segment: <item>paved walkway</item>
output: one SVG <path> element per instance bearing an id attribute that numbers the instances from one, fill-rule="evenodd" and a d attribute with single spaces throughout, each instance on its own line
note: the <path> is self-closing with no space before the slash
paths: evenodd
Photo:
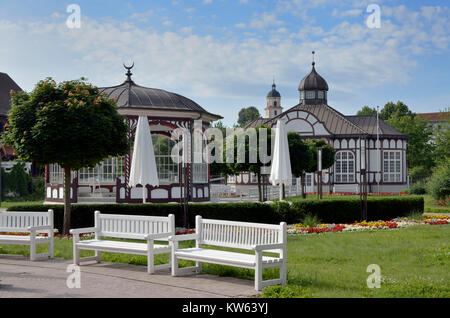
<path id="1" fill-rule="evenodd" d="M 168 270 L 160 271 L 153 275 L 147 275 L 145 266 L 113 263 L 103 263 L 87 262 L 81 266 L 81 288 L 68 289 L 66 281 L 71 273 L 67 273 L 67 266 L 71 264 L 71 260 L 57 259 L 31 262 L 28 257 L 13 255 L 0 255 L 0 298 L 32 298 L 59 297 L 72 298 L 119 298 L 205 298 L 248 297 L 258 294 L 254 289 L 253 281 L 207 275 L 190 274 L 180 277 L 172 277 Z"/>

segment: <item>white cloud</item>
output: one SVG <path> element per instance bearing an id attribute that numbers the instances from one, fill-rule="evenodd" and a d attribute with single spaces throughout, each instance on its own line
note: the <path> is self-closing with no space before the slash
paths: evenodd
<path id="1" fill-rule="evenodd" d="M 203 0 L 203 4 L 211 4 L 213 1 L 214 0 Z"/>
<path id="2" fill-rule="evenodd" d="M 282 21 L 277 19 L 277 16 L 273 13 L 267 13 L 265 12 L 260 15 L 258 15 L 252 19 L 250 23 L 250 27 L 258 29 L 262 29 L 273 26 L 278 26 L 283 24 L 283 22 Z"/>
<path id="3" fill-rule="evenodd" d="M 0 48 L 0 70 L 9 73 L 25 90 L 31 90 L 36 82 L 50 75 L 59 81 L 85 76 L 96 85 L 103 86 L 117 85 L 124 80 L 123 62 L 135 61 L 134 79 L 140 85 L 160 88 L 180 93 L 196 100 L 208 100 L 227 99 L 242 102 L 265 93 L 261 91 L 261 85 L 267 84 L 269 89 L 273 74 L 277 79 L 277 84 L 282 87 L 284 96 L 297 96 L 296 88 L 301 78 L 310 71 L 311 51 L 316 50 L 317 70 L 330 84 L 330 96 L 354 94 L 362 89 L 409 82 L 417 62 L 415 54 L 421 54 L 435 48 L 447 53 L 449 41 L 448 8 L 427 8 L 420 9 L 418 17 L 402 9 L 385 11 L 381 29 L 368 29 L 364 23 L 352 23 L 345 21 L 328 29 L 313 25 L 304 25 L 294 34 L 275 14 L 263 16 L 260 28 L 274 27 L 269 33 L 271 42 L 265 37 L 259 38 L 260 33 L 246 33 L 248 38 L 224 38 L 217 36 L 200 36 L 193 34 L 193 27 L 187 26 L 172 32 L 161 32 L 114 20 L 102 22 L 87 17 L 83 19 L 81 30 L 67 29 L 64 17 L 40 21 L 16 21 L 0 20 L 0 38 L 9 45 Z M 224 114 L 233 113 L 237 109 L 214 108 L 214 105 L 204 105 L 208 111 Z M 262 30 L 253 25 L 255 32 Z"/>

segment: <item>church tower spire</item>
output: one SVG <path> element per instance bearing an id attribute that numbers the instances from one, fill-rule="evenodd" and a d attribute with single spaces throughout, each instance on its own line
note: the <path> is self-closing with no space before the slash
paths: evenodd
<path id="1" fill-rule="evenodd" d="M 283 109 L 281 106 L 281 96 L 279 92 L 276 89 L 275 79 L 273 79 L 272 89 L 267 95 L 267 105 L 265 109 L 265 118 L 272 118 L 282 113 Z"/>

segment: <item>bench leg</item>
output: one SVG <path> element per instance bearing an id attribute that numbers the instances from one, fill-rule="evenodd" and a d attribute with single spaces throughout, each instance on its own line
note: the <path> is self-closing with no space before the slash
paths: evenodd
<path id="1" fill-rule="evenodd" d="M 30 249 L 30 259 L 31 261 L 35 261 L 36 259 L 36 243 L 34 239 L 35 238 L 31 238 Z"/>
<path id="2" fill-rule="evenodd" d="M 154 274 L 155 270 L 154 259 L 154 254 L 152 253 L 148 253 L 147 258 L 147 272 L 150 274 Z"/>
<path id="3" fill-rule="evenodd" d="M 262 270 L 263 272 L 262 263 L 262 252 L 260 251 L 256 251 L 255 254 L 256 258 L 255 275 L 255 290 L 260 291 L 262 290 Z"/>
<path id="4" fill-rule="evenodd" d="M 73 252 L 74 264 L 78 266 L 80 265 L 80 258 L 79 251 L 78 247 L 74 244 L 73 248 Z"/>
<path id="5" fill-rule="evenodd" d="M 49 245 L 48 243 L 48 248 L 49 258 L 54 258 L 54 237 L 52 236 L 50 236 Z"/>
<path id="6" fill-rule="evenodd" d="M 101 261 L 101 252 L 96 250 L 95 253 L 95 258 L 97 263 L 100 263 Z"/>
<path id="7" fill-rule="evenodd" d="M 171 268 L 171 275 L 173 276 L 177 276 L 178 274 L 178 260 L 175 254 L 175 252 L 178 248 L 178 242 L 174 241 L 176 242 L 171 242 L 172 248 L 172 250 L 170 256 L 171 262 L 170 260 Z"/>
<path id="8" fill-rule="evenodd" d="M 282 265 L 280 267 L 280 275 L 281 285 L 286 286 L 287 282 L 287 265 L 285 260 Z"/>
<path id="9" fill-rule="evenodd" d="M 196 267 L 195 265 L 196 271 L 197 273 L 201 273 L 202 271 L 202 263 L 200 262 L 196 262 Z"/>

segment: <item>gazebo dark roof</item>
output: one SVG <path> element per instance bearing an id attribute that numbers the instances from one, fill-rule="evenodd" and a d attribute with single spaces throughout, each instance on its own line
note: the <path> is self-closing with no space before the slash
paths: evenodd
<path id="1" fill-rule="evenodd" d="M 13 90 L 17 92 L 22 90 L 11 78 L 8 74 L 0 72 L 0 115 L 2 116 L 6 116 L 10 108 L 10 91 Z"/>
<path id="2" fill-rule="evenodd" d="M 302 79 L 302 80 L 299 85 L 298 89 L 299 91 L 314 90 L 323 90 L 328 91 L 329 89 L 328 85 L 324 78 L 322 77 L 316 72 L 315 67 L 315 62 L 313 62 L 312 65 L 312 69 L 310 73 Z"/>
<path id="3" fill-rule="evenodd" d="M 99 88 L 99 91 L 106 94 L 109 98 L 113 98 L 117 99 L 117 104 L 119 108 L 138 108 L 162 110 L 189 111 L 208 114 L 214 116 L 218 119 L 222 118 L 221 116 L 215 115 L 208 112 L 198 104 L 190 99 L 178 94 L 159 89 L 145 87 L 135 84 L 131 77 L 131 73 L 128 69 L 127 78 L 121 85 L 109 87 L 103 87 Z"/>

